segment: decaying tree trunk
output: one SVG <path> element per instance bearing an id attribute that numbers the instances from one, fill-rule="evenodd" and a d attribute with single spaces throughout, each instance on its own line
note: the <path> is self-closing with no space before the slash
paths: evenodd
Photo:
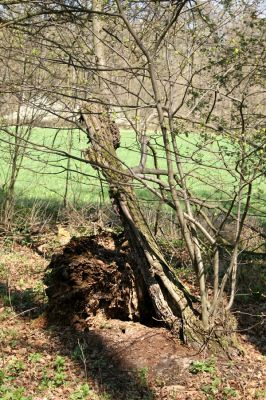
<path id="1" fill-rule="evenodd" d="M 77 328 L 85 327 L 97 316 L 109 318 L 147 322 L 151 319 L 151 314 L 148 314 L 152 307 L 148 294 L 144 287 L 141 293 L 137 292 L 135 276 L 130 264 L 131 259 L 129 246 L 123 235 L 104 231 L 99 234 L 74 238 L 59 252 L 53 255 L 44 279 L 47 286 L 46 293 L 49 299 L 49 304 L 47 310 L 47 316 L 51 322 L 58 321 L 73 325 Z"/>
<path id="2" fill-rule="evenodd" d="M 116 155 L 116 149 L 119 145 L 119 132 L 117 126 L 110 119 L 107 111 L 103 106 L 95 105 L 86 105 L 82 112 L 83 119 L 86 126 L 87 134 L 91 145 L 86 154 L 88 160 L 94 168 L 99 168 L 104 176 L 110 188 L 109 193 L 113 205 L 120 217 L 135 258 L 134 270 L 136 278 L 136 285 L 140 287 L 144 284 L 150 296 L 156 316 L 168 327 L 179 330 L 185 340 L 190 338 L 202 342 L 202 329 L 194 329 L 202 326 L 195 310 L 192 305 L 191 296 L 183 285 L 176 279 L 161 252 L 152 233 L 147 225 L 139 207 L 132 183 L 132 178 Z"/>

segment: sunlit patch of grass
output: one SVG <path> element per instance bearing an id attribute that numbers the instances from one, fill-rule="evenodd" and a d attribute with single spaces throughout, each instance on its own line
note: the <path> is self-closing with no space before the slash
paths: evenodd
<path id="1" fill-rule="evenodd" d="M 220 155 L 221 151 L 226 164 L 234 169 L 236 154 L 235 148 L 230 140 L 222 135 L 208 136 L 208 144 L 203 134 L 189 133 L 178 133 L 176 138 L 184 170 L 188 177 L 188 185 L 192 194 L 202 197 L 207 197 L 212 200 L 226 202 L 226 197 L 231 198 L 230 193 L 234 188 L 235 183 L 230 173 L 225 170 Z M 43 153 L 36 149 L 29 152 L 29 158 L 25 157 L 16 185 L 16 190 L 18 194 L 16 206 L 21 214 L 27 214 L 34 204 L 37 204 L 36 211 L 44 209 L 47 215 L 52 214 L 56 215 L 62 204 L 65 191 L 67 171 L 67 157 L 49 153 Z M 108 187 L 102 179 L 102 185 L 99 184 L 99 173 L 86 163 L 82 162 L 83 157 L 81 152 L 88 147 L 86 134 L 78 130 L 58 129 L 36 128 L 32 130 L 31 142 L 57 150 L 66 151 L 69 147 L 69 139 L 72 134 L 72 145 L 71 154 L 81 160 L 70 160 L 71 171 L 69 178 L 68 201 L 78 208 L 90 203 L 109 202 Z M 131 167 L 139 165 L 140 159 L 140 147 L 136 139 L 135 133 L 129 130 L 121 130 L 121 145 L 117 152 L 118 156 L 126 166 Z M 166 170 L 166 163 L 161 134 L 151 133 L 151 143 L 157 152 L 159 167 Z M 257 205 L 260 209 L 265 198 L 266 184 L 261 178 L 255 185 L 253 193 L 254 201 L 258 201 Z M 0 168 L 4 179 L 9 163 L 6 144 L 0 143 L 1 149 L 6 156 L 0 159 Z M 149 198 L 148 191 L 139 182 L 135 182 L 140 197 Z M 147 167 L 154 167 L 152 154 L 147 154 Z M 223 190 L 227 192 L 226 196 Z"/>

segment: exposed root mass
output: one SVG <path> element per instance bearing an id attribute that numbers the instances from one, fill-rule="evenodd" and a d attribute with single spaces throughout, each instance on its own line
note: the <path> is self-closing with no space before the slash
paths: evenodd
<path id="1" fill-rule="evenodd" d="M 49 271 L 46 277 L 46 282 L 48 286 L 47 293 L 49 300 L 49 308 L 48 313 L 51 317 L 64 319 L 68 322 L 81 323 L 100 313 L 109 318 L 117 318 L 123 320 L 143 320 L 146 314 L 150 313 L 150 303 L 143 293 L 136 289 L 134 272 L 130 264 L 130 253 L 127 243 L 124 238 L 113 233 L 102 233 L 89 237 L 73 238 L 60 254 L 54 255 L 49 266 Z"/>

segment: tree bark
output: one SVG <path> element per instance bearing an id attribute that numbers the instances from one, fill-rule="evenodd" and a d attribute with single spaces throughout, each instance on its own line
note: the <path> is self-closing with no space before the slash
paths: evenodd
<path id="1" fill-rule="evenodd" d="M 83 118 L 91 145 L 86 154 L 88 160 L 92 166 L 101 170 L 109 186 L 110 197 L 116 211 L 119 215 L 135 257 L 135 265 L 136 285 L 141 287 L 144 282 L 152 302 L 156 317 L 168 327 L 179 331 L 185 341 L 191 339 L 202 342 L 201 328 L 194 330 L 195 326 L 200 327 L 200 322 L 192 303 L 192 297 L 184 286 L 174 275 L 164 258 L 153 235 L 146 222 L 139 207 L 137 198 L 132 185 L 133 179 L 118 158 L 115 151 L 119 144 L 118 128 L 110 119 L 107 111 L 104 106 L 91 104 L 85 106 L 82 113 Z"/>

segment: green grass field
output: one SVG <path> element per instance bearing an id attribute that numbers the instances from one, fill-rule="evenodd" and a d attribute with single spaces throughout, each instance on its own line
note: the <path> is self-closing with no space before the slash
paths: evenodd
<path id="1" fill-rule="evenodd" d="M 64 156 L 58 156 L 52 152 L 56 150 L 70 151 L 73 156 L 83 158 L 82 151 L 88 147 L 87 139 L 84 133 L 77 130 L 35 128 L 31 133 L 30 142 L 37 144 L 37 147 L 30 144 L 27 149 L 18 178 L 16 185 L 17 201 L 24 204 L 31 204 L 36 201 L 43 201 L 46 205 L 62 203 L 66 187 L 67 167 L 71 170 L 68 175 L 69 179 L 68 200 L 77 206 L 83 206 L 89 203 L 97 203 L 108 200 L 108 191 L 105 183 L 99 184 L 99 173 L 89 165 L 79 160 L 69 160 Z M 237 183 L 234 167 L 236 154 L 232 143 L 223 137 L 216 136 L 213 142 L 209 136 L 207 140 L 200 135 L 195 134 L 187 135 L 183 134 L 178 136 L 177 140 L 182 160 L 182 166 L 188 178 L 188 185 L 193 195 L 215 201 L 221 201 L 225 202 L 231 199 Z M 118 151 L 119 158 L 129 167 L 138 166 L 140 156 L 139 147 L 134 132 L 123 130 L 121 134 L 121 146 Z M 0 148 L 2 156 L 0 160 L 0 179 L 1 187 L 5 184 L 10 170 L 10 163 L 12 152 L 12 144 L 8 144 L 11 139 L 6 133 L 1 132 Z M 266 186 L 265 179 L 259 178 L 254 185 L 253 202 L 254 207 L 262 212 L 265 199 Z M 166 165 L 161 138 L 155 134 L 151 134 L 151 142 L 157 150 L 159 167 L 166 169 Z M 147 199 L 152 196 L 137 182 L 139 196 Z M 147 167 L 153 167 L 153 160 L 150 154 L 147 161 Z M 232 169 L 232 174 L 226 170 L 225 164 Z M 104 200 L 101 196 L 104 191 Z"/>

